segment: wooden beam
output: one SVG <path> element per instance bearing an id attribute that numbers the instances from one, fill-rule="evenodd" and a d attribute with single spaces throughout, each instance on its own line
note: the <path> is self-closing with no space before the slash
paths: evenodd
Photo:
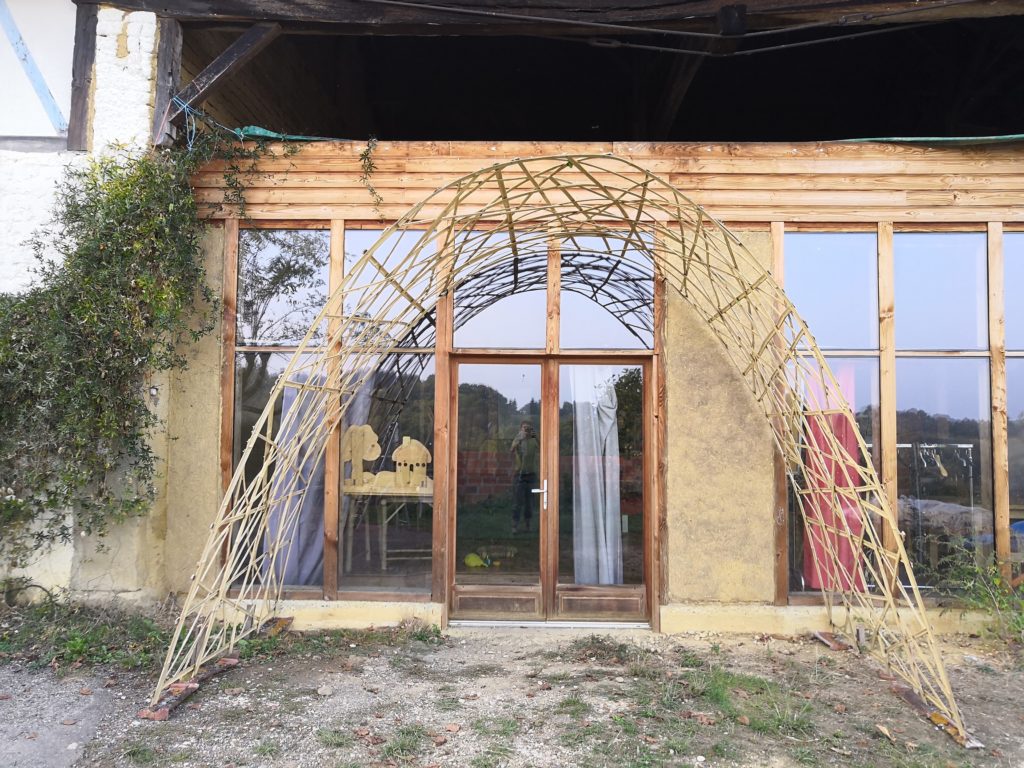
<path id="1" fill-rule="evenodd" d="M 774 515 L 775 577 L 774 604 L 778 606 L 788 605 L 790 588 L 789 565 L 789 509 L 788 476 L 786 472 L 785 459 L 780 449 L 776 446 L 773 451 L 774 495 Z M 785 222 L 772 221 L 770 227 L 773 278 L 780 288 L 784 288 L 784 252 Z M 778 416 L 773 416 L 773 429 L 778 434 L 782 434 L 782 426 Z"/>
<path id="2" fill-rule="evenodd" d="M 178 90 L 180 80 L 182 41 L 181 25 L 173 19 L 161 18 L 158 23 L 158 44 L 156 74 L 153 132 L 152 140 L 155 145 L 166 146 L 172 145 L 176 135 L 176 130 L 167 120 L 171 104 L 172 95 Z"/>
<path id="3" fill-rule="evenodd" d="M 165 17 L 199 21 L 271 21 L 339 25 L 351 32 L 370 34 L 463 34 L 558 33 L 586 31 L 606 35 L 621 32 L 590 27 L 585 22 L 677 29 L 701 27 L 718 18 L 722 0 L 695 0 L 685 3 L 654 3 L 649 0 L 591 0 L 581 14 L 579 0 L 551 0 L 514 7 L 501 0 L 458 0 L 444 4 L 452 10 L 419 7 L 417 2 L 396 3 L 373 0 L 223 0 L 214 4 L 202 0 L 118 0 L 116 5 L 124 10 L 150 11 Z M 746 28 L 754 30 L 807 22 L 825 22 L 849 26 L 861 24 L 879 25 L 963 18 L 991 17 L 1022 14 L 1019 0 L 990 0 L 984 3 L 945 2 L 921 3 L 917 0 L 902 0 L 880 4 L 873 0 L 865 0 L 852 4 L 824 4 L 817 0 L 746 0 Z M 100 5 L 108 0 L 74 0 L 78 5 Z"/>
<path id="4" fill-rule="evenodd" d="M 97 6 L 80 5 L 77 9 L 72 70 L 71 102 L 68 126 L 67 149 L 75 151 L 83 151 L 88 149 L 89 135 L 89 106 L 96 46 Z"/>
<path id="5" fill-rule="evenodd" d="M 661 99 L 656 101 L 656 107 L 651 120 L 650 140 L 660 141 L 668 139 L 671 130 L 678 116 L 686 95 L 695 77 L 706 57 L 694 55 L 677 55 L 672 59 L 664 93 Z"/>
<path id="6" fill-rule="evenodd" d="M 214 60 L 187 86 L 173 98 L 167 121 L 173 123 L 184 117 L 184 106 L 195 107 L 201 104 L 277 37 L 281 31 L 280 25 L 275 23 L 260 23 L 252 26 Z"/>

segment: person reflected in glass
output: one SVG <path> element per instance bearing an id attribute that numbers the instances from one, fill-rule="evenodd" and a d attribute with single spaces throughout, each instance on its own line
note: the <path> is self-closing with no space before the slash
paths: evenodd
<path id="1" fill-rule="evenodd" d="M 513 456 L 515 468 L 513 475 L 513 533 L 519 533 L 521 521 L 526 532 L 530 531 L 533 508 L 533 492 L 537 485 L 539 466 L 539 445 L 535 430 L 530 421 L 523 421 L 517 434 L 512 442 L 510 451 Z"/>

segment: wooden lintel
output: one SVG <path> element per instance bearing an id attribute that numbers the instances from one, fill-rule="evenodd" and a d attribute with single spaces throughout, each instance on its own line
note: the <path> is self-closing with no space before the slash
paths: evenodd
<path id="1" fill-rule="evenodd" d="M 183 117 L 186 106 L 195 108 L 211 96 L 221 86 L 242 68 L 276 38 L 281 32 L 281 26 L 276 23 L 262 23 L 254 25 L 247 30 L 201 72 L 182 90 L 172 99 L 168 112 L 167 123 L 175 123 Z"/>

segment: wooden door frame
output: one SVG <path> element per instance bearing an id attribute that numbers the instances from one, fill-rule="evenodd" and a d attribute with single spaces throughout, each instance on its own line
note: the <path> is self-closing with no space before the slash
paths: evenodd
<path id="1" fill-rule="evenodd" d="M 649 350 L 552 352 L 537 350 L 455 350 L 447 357 L 448 369 L 444 375 L 438 370 L 437 391 L 445 390 L 448 399 L 447 450 L 448 481 L 444 530 L 435 532 L 435 537 L 442 538 L 449 556 L 444 565 L 444 602 L 446 616 L 455 611 L 456 592 L 503 594 L 512 599 L 524 599 L 538 591 L 535 587 L 456 585 L 458 411 L 459 365 L 537 365 L 541 375 L 541 445 L 542 479 L 546 479 L 549 501 L 547 514 L 539 515 L 540 547 L 539 595 L 535 620 L 572 620 L 572 614 L 563 609 L 562 602 L 573 598 L 584 601 L 603 600 L 636 600 L 635 592 L 643 594 L 637 618 L 648 621 L 655 630 L 658 624 L 659 554 L 656 550 L 661 513 L 657 490 L 659 484 L 653 475 L 660 464 L 657 456 L 660 446 L 655 409 L 659 390 L 655 353 Z M 639 585 L 584 585 L 560 584 L 558 579 L 559 543 L 559 412 L 560 367 L 573 364 L 637 366 L 642 372 L 643 441 L 642 465 L 643 491 L 643 583 Z M 610 611 L 608 616 L 580 616 L 579 621 L 610 619 L 625 621 L 633 620 Z M 524 620 L 511 614 L 509 621 Z"/>

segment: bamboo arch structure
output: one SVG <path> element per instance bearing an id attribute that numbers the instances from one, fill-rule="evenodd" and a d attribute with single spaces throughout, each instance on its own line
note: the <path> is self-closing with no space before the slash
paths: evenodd
<path id="1" fill-rule="evenodd" d="M 729 231 L 671 185 L 625 159 L 606 155 L 542 157 L 496 164 L 440 188 L 385 231 L 345 274 L 276 384 L 247 445 L 215 519 L 179 618 L 152 704 L 175 685 L 191 679 L 274 616 L 284 588 L 276 574 L 283 572 L 306 489 L 301 479 L 312 464 L 324 461 L 328 440 L 371 371 L 404 350 L 431 344 L 445 322 L 434 312 L 439 300 L 464 285 L 504 280 L 513 291 L 531 279 L 520 268 L 547 249 L 552 238 L 589 237 L 602 241 L 609 266 L 647 269 L 688 302 L 713 332 L 769 423 L 813 549 L 830 621 L 890 669 L 913 693 L 905 696 L 962 744 L 972 744 L 956 702 L 892 510 L 850 408 L 807 327 L 777 283 Z M 288 388 L 295 404 L 275 425 L 275 408 Z M 244 471 L 248 458 L 262 451 L 262 469 L 248 479 Z M 272 509 L 278 522 L 268 535 Z M 428 205 L 441 213 L 426 217 Z"/>

